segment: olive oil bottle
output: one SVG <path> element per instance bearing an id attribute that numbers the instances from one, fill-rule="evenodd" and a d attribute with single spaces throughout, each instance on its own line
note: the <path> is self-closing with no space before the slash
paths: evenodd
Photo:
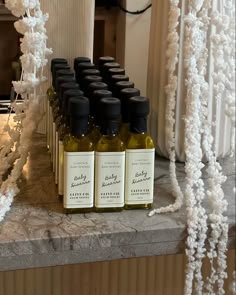
<path id="1" fill-rule="evenodd" d="M 125 88 L 120 91 L 121 109 L 121 119 L 120 134 L 121 138 L 124 142 L 126 144 L 128 139 L 129 133 L 129 98 L 135 96 L 139 96 L 140 94 L 140 90 L 136 88 Z"/>
<path id="2" fill-rule="evenodd" d="M 130 122 L 130 136 L 126 146 L 126 165 L 125 198 L 125 209 L 138 209 L 140 208 L 151 209 L 153 202 L 154 173 L 155 150 L 153 140 L 147 132 L 147 118 L 149 111 L 149 102 L 148 98 L 140 96 L 129 98 Z"/>
<path id="3" fill-rule="evenodd" d="M 55 90 L 54 91 L 53 82 L 50 87 L 47 90 L 47 99 L 46 116 L 46 127 L 47 143 L 47 147 L 49 150 L 49 134 L 50 116 L 50 100 L 52 100 L 53 99 Z M 53 79 L 53 70 L 56 65 L 68 65 L 67 60 L 62 58 L 55 58 L 51 60 L 51 67 L 52 81 Z"/>
<path id="4" fill-rule="evenodd" d="M 103 66 L 106 62 L 107 63 L 115 62 L 115 58 L 110 56 L 103 56 L 99 58 L 98 64 L 98 68 L 102 75 L 103 77 Z"/>
<path id="5" fill-rule="evenodd" d="M 120 99 L 120 92 L 122 89 L 129 88 L 134 88 L 134 83 L 130 81 L 118 81 L 120 82 L 116 82 L 113 88 L 113 95 L 118 98 Z"/>
<path id="6" fill-rule="evenodd" d="M 75 82 L 73 75 L 70 75 L 71 71 L 68 71 L 68 75 L 58 76 L 58 78 L 56 80 L 56 96 L 51 108 L 52 110 L 52 130 L 51 145 L 52 147 L 51 152 L 52 150 L 51 157 L 53 165 L 53 172 L 55 172 L 56 168 L 56 161 L 55 163 L 56 156 L 55 158 L 56 150 L 56 123 L 57 117 L 60 115 L 59 104 L 60 106 L 59 97 L 61 86 L 63 84 L 69 82 Z M 62 72 L 60 71 L 59 71 L 57 72 Z"/>
<path id="7" fill-rule="evenodd" d="M 120 138 L 118 132 L 118 121 L 120 114 L 120 103 L 119 99 L 112 97 L 108 98 L 102 98 L 100 101 L 100 105 L 99 109 L 102 113 L 102 117 L 101 136 L 96 146 L 95 159 L 95 209 L 97 212 L 120 211 L 124 208 L 124 186 L 125 164 L 125 148 L 124 144 Z"/>
<path id="8" fill-rule="evenodd" d="M 77 65 L 81 63 L 91 63 L 91 59 L 88 57 L 79 56 L 79 57 L 74 58 L 74 66 L 73 64 L 74 68 L 75 73 L 77 70 Z"/>
<path id="9" fill-rule="evenodd" d="M 69 135 L 70 131 L 69 126 L 70 118 L 69 103 L 71 98 L 73 97 L 75 98 L 83 96 L 84 93 L 78 89 L 69 89 L 71 90 L 66 90 L 63 94 L 62 105 L 63 119 L 63 123 L 59 126 L 58 133 L 58 194 L 59 198 L 62 202 L 63 199 L 64 189 L 64 142 Z"/>
<path id="10" fill-rule="evenodd" d="M 47 144 L 49 151 L 50 155 L 52 152 L 52 146 L 49 144 L 51 144 L 52 130 L 51 125 L 52 127 L 52 104 L 53 104 L 56 97 L 56 72 L 62 69 L 70 69 L 69 65 L 65 63 L 59 64 L 53 64 L 52 62 L 52 69 L 51 67 L 52 75 L 52 86 L 48 88 L 47 93 L 48 100 L 47 109 Z"/>
<path id="11" fill-rule="evenodd" d="M 94 204 L 94 143 L 87 134 L 88 130 L 89 104 L 89 100 L 83 96 L 79 98 L 71 98 L 69 103 L 70 115 L 70 134 L 64 142 L 64 194 L 63 203 L 66 213 L 87 212 L 92 211 Z"/>
<path id="12" fill-rule="evenodd" d="M 95 144 L 98 141 L 101 135 L 100 130 L 100 129 L 97 124 L 96 126 L 95 118 L 98 111 L 96 108 L 93 93 L 98 90 L 106 90 L 108 87 L 106 83 L 100 82 L 94 82 L 89 85 L 87 93 L 90 103 L 90 116 L 89 125 L 90 125 L 89 129 L 90 135 L 94 142 Z M 109 90 L 110 95 L 108 96 L 111 97 L 112 95 L 112 94 Z M 102 97 L 109 97 L 106 95 Z"/>
<path id="13" fill-rule="evenodd" d="M 61 125 L 63 125 L 64 121 L 63 111 L 62 107 L 62 103 L 63 95 L 65 91 L 73 89 L 77 90 L 79 89 L 79 85 L 75 82 L 68 82 L 60 85 L 59 96 L 59 109 L 58 114 L 55 118 L 55 152 L 54 156 L 55 166 L 55 182 L 56 186 L 58 184 L 59 170 L 59 136 L 58 132 Z"/>

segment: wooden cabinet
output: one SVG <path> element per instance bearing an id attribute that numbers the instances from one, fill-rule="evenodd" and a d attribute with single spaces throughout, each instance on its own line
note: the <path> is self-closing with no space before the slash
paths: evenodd
<path id="1" fill-rule="evenodd" d="M 0 3 L 0 98 L 7 98 L 10 94 L 11 86 L 11 82 L 14 78 L 14 72 L 12 68 L 12 62 L 16 57 L 18 53 L 18 45 L 19 35 L 16 31 L 14 27 L 13 22 L 17 19 L 11 15 L 10 11 L 6 9 L 4 5 Z"/>
<path id="2" fill-rule="evenodd" d="M 118 8 L 113 7 L 113 8 L 108 9 L 101 7 L 97 7 L 95 12 L 95 16 L 94 39 L 94 62 L 96 63 L 99 57 L 102 56 L 111 56 L 116 57 L 116 36 L 117 20 L 117 16 Z"/>

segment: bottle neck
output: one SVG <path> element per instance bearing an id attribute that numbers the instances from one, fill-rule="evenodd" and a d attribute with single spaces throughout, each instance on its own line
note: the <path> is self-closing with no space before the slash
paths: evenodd
<path id="1" fill-rule="evenodd" d="M 104 135 L 114 135 L 118 134 L 119 125 L 117 120 L 103 120 L 101 123 L 101 134 Z"/>
<path id="2" fill-rule="evenodd" d="M 147 117 L 132 117 L 134 118 L 130 118 L 130 132 L 133 133 L 139 134 L 144 133 L 148 132 L 147 131 Z"/>
<path id="3" fill-rule="evenodd" d="M 88 117 L 78 118 L 80 119 L 75 118 L 71 117 L 73 118 L 70 118 L 70 131 L 73 136 L 79 137 L 87 134 L 88 130 Z"/>

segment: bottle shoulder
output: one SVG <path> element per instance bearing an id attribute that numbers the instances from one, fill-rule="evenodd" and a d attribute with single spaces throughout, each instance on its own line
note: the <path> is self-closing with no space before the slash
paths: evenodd
<path id="1" fill-rule="evenodd" d="M 151 149 L 155 148 L 155 146 L 152 137 L 147 133 L 136 134 L 134 133 L 130 133 L 127 143 L 126 148 L 129 149 Z"/>
<path id="2" fill-rule="evenodd" d="M 96 151 L 101 152 L 114 152 L 125 151 L 125 145 L 123 141 L 121 139 L 119 135 L 102 135 L 97 143 L 96 147 Z"/>
<path id="3" fill-rule="evenodd" d="M 88 135 L 84 135 L 79 137 L 74 137 L 76 136 L 68 135 L 70 136 L 66 136 L 64 142 L 64 151 L 69 152 L 83 152 L 94 151 L 94 144 L 90 137 Z"/>

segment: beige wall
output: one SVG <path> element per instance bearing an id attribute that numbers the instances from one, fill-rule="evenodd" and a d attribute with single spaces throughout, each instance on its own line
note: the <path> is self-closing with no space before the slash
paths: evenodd
<path id="1" fill-rule="evenodd" d="M 109 262 L 86 263 L 84 264 L 31 269 L 33 270 L 24 270 L 4 272 L 0 272 L 0 295 L 183 295 L 184 281 L 184 270 L 186 259 L 184 255 L 170 255 L 168 256 L 162 256 L 117 260 Z M 232 273 L 235 268 L 235 250 L 230 250 L 228 256 L 228 273 L 229 277 L 225 285 L 226 295 L 234 295 L 228 291 L 232 279 Z M 202 271 L 206 274 L 208 270 L 207 264 Z"/>
<path id="2" fill-rule="evenodd" d="M 127 75 L 129 75 L 130 79 L 134 82 L 136 87 L 140 89 L 142 95 L 146 95 L 146 86 L 148 58 L 149 40 L 150 25 L 151 15 L 151 9 L 148 9 L 145 13 L 138 15 L 125 14 L 124 12 L 119 12 L 118 16 L 117 31 L 117 60 L 125 67 Z M 124 0 L 123 5 L 127 10 L 134 11 L 141 10 L 147 6 L 152 1 L 148 0 Z"/>

